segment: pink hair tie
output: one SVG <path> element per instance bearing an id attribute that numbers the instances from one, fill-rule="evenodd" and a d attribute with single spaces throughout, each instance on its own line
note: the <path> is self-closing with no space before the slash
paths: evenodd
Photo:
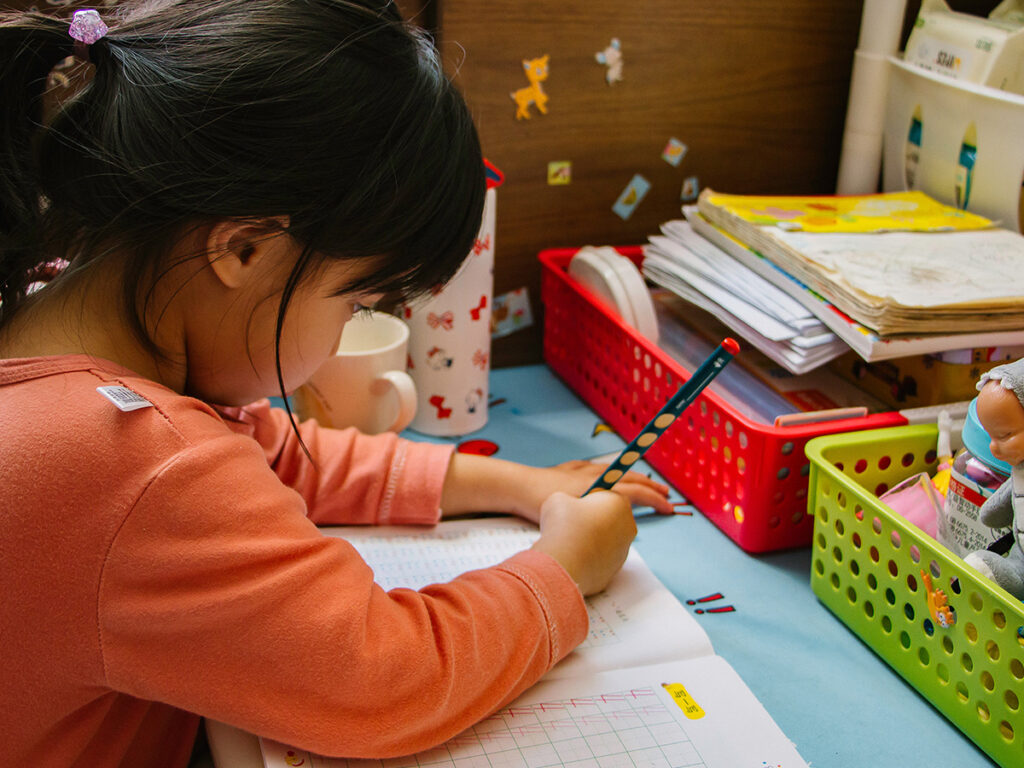
<path id="1" fill-rule="evenodd" d="M 75 40 L 75 56 L 81 59 L 88 60 L 88 47 L 105 36 L 109 30 L 96 10 L 89 9 L 75 11 L 69 29 L 69 36 Z"/>

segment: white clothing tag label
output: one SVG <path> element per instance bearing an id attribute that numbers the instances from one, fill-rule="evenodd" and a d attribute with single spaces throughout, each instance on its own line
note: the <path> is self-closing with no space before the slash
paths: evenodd
<path id="1" fill-rule="evenodd" d="M 119 386 L 102 386 L 97 388 L 97 391 L 105 397 L 123 412 L 128 412 L 148 407 L 153 407 L 152 403 L 133 391 L 125 387 Z"/>

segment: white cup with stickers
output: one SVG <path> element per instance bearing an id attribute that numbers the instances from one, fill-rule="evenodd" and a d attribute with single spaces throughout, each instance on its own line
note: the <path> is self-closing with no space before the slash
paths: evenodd
<path id="1" fill-rule="evenodd" d="M 473 247 L 454 278 L 441 290 L 426 298 L 400 308 L 401 315 L 410 325 L 410 370 L 418 389 L 419 409 L 410 426 L 415 431 L 434 436 L 461 436 L 481 429 L 488 421 L 488 410 L 496 202 L 495 188 L 487 190 L 481 226 Z"/>
<path id="2" fill-rule="evenodd" d="M 401 319 L 381 311 L 358 314 L 346 324 L 337 350 L 291 398 L 300 419 L 315 418 L 321 425 L 336 428 L 354 427 L 366 434 L 401 431 L 413 420 L 417 405 L 416 387 L 406 370 L 408 355 L 409 328 Z"/>

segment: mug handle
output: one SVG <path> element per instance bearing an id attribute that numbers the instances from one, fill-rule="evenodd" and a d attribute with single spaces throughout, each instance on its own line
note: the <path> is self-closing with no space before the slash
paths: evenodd
<path id="1" fill-rule="evenodd" d="M 415 416 L 417 405 L 417 399 L 415 385 L 411 377 L 405 371 L 391 370 L 383 373 L 378 379 L 388 382 L 394 390 L 399 402 L 398 413 L 392 425 L 388 427 L 386 431 L 399 432 L 406 428 L 412 421 Z"/>

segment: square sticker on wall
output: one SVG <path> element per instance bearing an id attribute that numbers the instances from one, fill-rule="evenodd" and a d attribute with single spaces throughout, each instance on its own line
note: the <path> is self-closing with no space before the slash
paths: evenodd
<path id="1" fill-rule="evenodd" d="M 629 182 L 612 207 L 613 211 L 624 220 L 628 220 L 650 189 L 650 182 L 641 175 L 637 173 Z"/>
<path id="2" fill-rule="evenodd" d="M 567 185 L 571 183 L 572 171 L 572 165 L 571 161 L 549 161 L 547 169 L 547 181 L 548 185 Z"/>
<path id="3" fill-rule="evenodd" d="M 688 151 L 687 145 L 674 137 L 669 139 L 662 153 L 662 158 L 672 166 L 678 167 Z"/>

